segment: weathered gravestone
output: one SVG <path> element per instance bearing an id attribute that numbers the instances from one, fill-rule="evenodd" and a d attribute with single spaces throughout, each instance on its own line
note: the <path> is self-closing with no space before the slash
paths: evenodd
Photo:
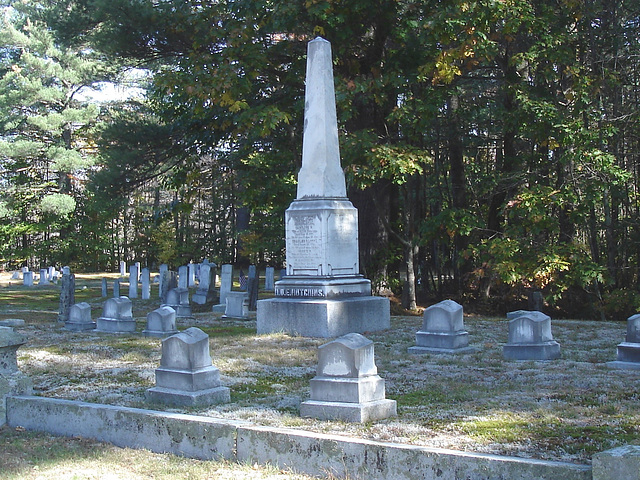
<path id="1" fill-rule="evenodd" d="M 159 268 L 159 282 L 158 280 L 159 288 L 159 297 L 164 299 L 163 295 L 163 279 L 165 274 L 168 270 L 168 265 L 166 264 L 161 264 Z M 164 291 L 165 295 L 167 291 Z M 176 287 L 171 287 L 174 288 Z"/>
<path id="2" fill-rule="evenodd" d="M 203 263 L 200 267 L 199 282 L 196 292 L 192 297 L 192 302 L 201 305 L 214 301 L 216 297 L 215 288 L 215 277 L 216 273 L 215 270 L 216 264 Z"/>
<path id="3" fill-rule="evenodd" d="M 134 298 L 132 299 L 138 298 L 138 266 L 139 265 L 135 264 L 130 266 L 129 281 L 129 298 Z"/>
<path id="4" fill-rule="evenodd" d="M 39 285 L 48 285 L 49 283 L 47 276 L 47 269 L 40 269 Z"/>
<path id="5" fill-rule="evenodd" d="M 166 270 L 162 272 L 162 277 L 160 287 L 161 294 L 160 297 L 162 303 L 165 304 L 167 303 L 167 295 L 170 290 L 177 288 L 178 284 L 178 279 L 176 271 Z"/>
<path id="6" fill-rule="evenodd" d="M 627 324 L 625 341 L 617 345 L 617 357 L 616 361 L 606 363 L 609 367 L 623 369 L 640 369 L 640 314 L 635 314 L 627 319 Z"/>
<path id="7" fill-rule="evenodd" d="M 475 348 L 469 347 L 468 333 L 464 330 L 463 307 L 454 301 L 446 300 L 426 308 L 424 313 L 422 329 L 416 333 L 416 346 L 410 347 L 408 351 L 415 354 L 432 353 L 454 354 L 475 352 Z"/>
<path id="8" fill-rule="evenodd" d="M 257 274 L 257 270 L 255 265 L 250 265 L 249 269 L 249 273 L 247 281 L 248 307 L 250 311 L 256 311 L 256 307 L 258 298 L 259 286 L 259 278 Z"/>
<path id="9" fill-rule="evenodd" d="M 232 285 L 232 281 L 233 269 L 232 265 L 228 264 L 223 264 L 221 268 L 220 289 L 219 299 L 220 303 L 213 306 L 213 312 L 225 312 L 226 308 L 226 298 L 227 294 L 231 291 Z"/>
<path id="10" fill-rule="evenodd" d="M 105 301 L 103 309 L 103 315 L 97 319 L 96 326 L 96 331 L 112 333 L 131 333 L 136 331 L 136 323 L 132 316 L 132 305 L 131 301 L 128 297 L 122 296 L 118 298 L 111 298 Z"/>
<path id="11" fill-rule="evenodd" d="M 300 416 L 354 422 L 365 422 L 379 420 L 396 415 L 396 401 L 385 399 L 385 382 L 378 374 L 374 359 L 374 346 L 372 341 L 357 333 L 350 333 L 319 347 L 317 374 L 310 382 L 310 400 L 303 402 L 300 407 Z"/>
<path id="12" fill-rule="evenodd" d="M 552 360 L 560 358 L 560 345 L 553 339 L 551 331 L 551 321 L 550 317 L 538 311 L 519 311 L 508 314 L 509 322 L 509 327 L 508 342 L 503 348 L 503 354 L 504 358 L 512 360 Z"/>
<path id="13" fill-rule="evenodd" d="M 120 281 L 119 279 L 115 279 L 113 285 L 113 297 L 115 298 L 119 298 L 120 296 Z"/>
<path id="14" fill-rule="evenodd" d="M 28 287 L 32 287 L 33 285 L 33 272 L 29 271 L 23 273 L 23 285 Z"/>
<path id="15" fill-rule="evenodd" d="M 275 287 L 275 273 L 274 267 L 266 267 L 265 274 L 265 291 L 274 291 Z"/>
<path id="16" fill-rule="evenodd" d="M 245 319 L 249 319 L 249 295 L 247 292 L 235 291 L 227 292 L 226 301 L 226 307 L 225 312 L 222 318 Z"/>
<path id="17" fill-rule="evenodd" d="M 75 304 L 70 307 L 68 320 L 65 323 L 65 329 L 72 331 L 81 331 L 92 330 L 96 328 L 96 323 L 92 321 L 91 310 L 91 306 L 86 302 L 80 302 L 82 303 Z"/>
<path id="18" fill-rule="evenodd" d="M 167 292 L 166 302 L 162 305 L 166 305 L 174 309 L 178 318 L 190 318 L 192 315 L 192 311 L 189 302 L 189 293 L 188 289 L 182 288 L 174 288 Z"/>
<path id="19" fill-rule="evenodd" d="M 178 288 L 184 289 L 188 289 L 189 284 L 188 283 L 188 267 L 186 266 L 180 266 L 178 269 Z"/>
<path id="20" fill-rule="evenodd" d="M 22 279 L 22 273 L 18 271 L 14 271 L 11 276 L 11 280 L 17 280 Z"/>
<path id="21" fill-rule="evenodd" d="M 140 277 L 141 283 L 141 297 L 144 301 L 150 299 L 150 273 L 149 268 L 144 268 L 142 269 Z"/>
<path id="22" fill-rule="evenodd" d="M 153 311 L 147 315 L 147 324 L 146 329 L 142 332 L 144 336 L 164 337 L 176 334 L 178 331 L 176 327 L 176 312 L 171 306 L 164 305 Z"/>
<path id="23" fill-rule="evenodd" d="M 188 269 L 188 274 L 187 289 L 196 285 L 195 281 L 196 275 L 195 276 L 196 270 L 196 265 L 191 262 L 187 265 Z"/>
<path id="24" fill-rule="evenodd" d="M 71 307 L 75 302 L 75 275 L 62 275 L 60 296 L 59 299 L 59 308 L 58 321 L 65 322 L 69 321 L 69 312 Z"/>
<path id="25" fill-rule="evenodd" d="M 257 333 L 283 332 L 314 337 L 334 337 L 352 332 L 375 331 L 390 328 L 390 308 L 388 299 L 371 295 L 371 282 L 359 274 L 358 219 L 357 211 L 346 196 L 346 183 L 340 160 L 332 62 L 330 42 L 318 37 L 308 44 L 302 161 L 302 166 L 298 176 L 297 196 L 285 213 L 286 237 L 286 260 L 287 276 L 275 284 L 275 298 L 257 301 Z"/>
<path id="26" fill-rule="evenodd" d="M 27 340 L 25 336 L 16 332 L 10 327 L 0 326 L 0 427 L 6 423 L 6 397 L 9 395 L 30 395 L 32 392 L 32 381 L 18 369 L 17 360 L 17 351 L 19 347 L 25 344 Z"/>
<path id="27" fill-rule="evenodd" d="M 147 390 L 147 398 L 152 401 L 179 406 L 198 406 L 229 402 L 230 398 L 229 388 L 221 386 L 219 370 L 213 366 L 209 350 L 209 338 L 207 334 L 194 326 L 182 332 L 162 340 L 162 348 L 161 367 L 155 370 L 156 386 Z"/>
<path id="28" fill-rule="evenodd" d="M 120 276 L 124 277 L 126 274 L 126 262 L 124 261 L 120 261 L 119 268 L 120 266 Z"/>
<path id="29" fill-rule="evenodd" d="M 108 295 L 108 293 L 107 278 L 105 277 L 102 278 L 101 287 L 101 296 L 103 297 L 107 297 Z"/>

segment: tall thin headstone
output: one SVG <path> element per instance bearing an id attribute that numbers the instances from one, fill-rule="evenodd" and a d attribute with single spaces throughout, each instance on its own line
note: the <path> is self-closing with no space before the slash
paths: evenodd
<path id="1" fill-rule="evenodd" d="M 144 301 L 150 299 L 150 270 L 146 267 L 142 269 L 140 277 L 141 281 L 141 297 Z"/>
<path id="2" fill-rule="evenodd" d="M 275 286 L 275 282 L 274 267 L 266 267 L 265 274 L 265 291 L 274 291 Z"/>
<path id="3" fill-rule="evenodd" d="M 196 264 L 195 264 L 191 262 L 187 265 L 188 269 L 188 278 L 187 287 L 191 287 L 195 286 L 195 280 L 196 274 L 195 276 L 196 270 Z"/>
<path id="4" fill-rule="evenodd" d="M 220 289 L 219 299 L 220 303 L 218 305 L 214 305 L 213 310 L 220 312 L 226 312 L 226 298 L 227 294 L 231 291 L 232 283 L 233 267 L 229 264 L 223 264 L 221 268 Z"/>
<path id="5" fill-rule="evenodd" d="M 40 269 L 40 272 L 39 285 L 45 285 L 49 284 L 48 277 L 47 279 L 48 271 L 47 269 Z"/>
<path id="6" fill-rule="evenodd" d="M 257 270 L 255 265 L 250 265 L 248 277 L 247 281 L 248 303 L 248 307 L 250 311 L 256 311 L 259 287 L 259 279 L 257 274 Z"/>
<path id="7" fill-rule="evenodd" d="M 65 322 L 69 321 L 69 314 L 71 306 L 75 304 L 75 277 L 72 273 L 71 275 L 63 275 L 62 278 L 59 305 L 58 321 Z"/>
<path id="8" fill-rule="evenodd" d="M 103 297 L 107 297 L 108 295 L 107 278 L 103 277 L 102 279 L 101 286 L 101 296 Z"/>
<path id="9" fill-rule="evenodd" d="M 126 266 L 126 262 L 124 261 L 120 261 L 120 266 L 119 264 L 120 270 L 120 276 L 126 276 L 127 271 Z"/>
<path id="10" fill-rule="evenodd" d="M 346 196 L 346 183 L 340 160 L 331 50 L 330 42 L 318 38 L 308 43 L 302 164 L 298 177 L 297 196 L 285 213 L 286 237 L 286 277 L 275 284 L 275 298 L 259 301 L 257 305 L 257 333 L 284 332 L 313 337 L 335 337 L 353 332 L 375 331 L 390 328 L 390 308 L 389 299 L 371 296 L 371 282 L 359 274 L 358 229 L 358 213 Z"/>
<path id="11" fill-rule="evenodd" d="M 129 298 L 134 298 L 134 299 L 138 297 L 138 268 L 136 264 L 130 266 L 129 283 Z"/>
<path id="12" fill-rule="evenodd" d="M 159 268 L 159 297 L 162 298 L 163 292 L 163 279 L 164 275 L 168 270 L 168 265 L 166 264 L 161 264 Z"/>
<path id="13" fill-rule="evenodd" d="M 178 270 L 178 288 L 188 289 L 188 268 L 185 264 L 185 266 L 180 266 Z"/>
<path id="14" fill-rule="evenodd" d="M 119 298 L 120 296 L 120 281 L 119 279 L 115 279 L 114 281 L 113 288 L 113 297 L 115 298 Z"/>
<path id="15" fill-rule="evenodd" d="M 215 264 L 203 263 L 200 267 L 200 278 L 197 291 L 192 298 L 193 303 L 202 305 L 215 299 L 214 277 L 215 275 Z"/>

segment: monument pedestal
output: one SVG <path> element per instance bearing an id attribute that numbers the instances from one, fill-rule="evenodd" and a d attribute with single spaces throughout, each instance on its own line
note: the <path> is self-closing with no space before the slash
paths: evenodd
<path id="1" fill-rule="evenodd" d="M 281 297 L 257 301 L 257 334 L 263 334 L 277 332 L 283 332 L 295 335 L 323 338 L 337 337 L 354 332 L 359 333 L 382 330 L 390 328 L 390 304 L 388 298 L 369 296 L 360 296 L 340 299 L 308 298 L 287 298 Z"/>

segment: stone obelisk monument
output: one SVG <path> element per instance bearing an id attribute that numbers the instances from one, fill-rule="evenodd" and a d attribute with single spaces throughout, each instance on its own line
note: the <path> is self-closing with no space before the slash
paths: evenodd
<path id="1" fill-rule="evenodd" d="M 344 172 L 341 168 L 330 43 L 320 37 L 308 43 L 302 164 L 298 177 L 297 196 L 285 213 L 286 235 L 286 277 L 275 283 L 275 298 L 257 302 L 257 333 L 285 332 L 298 335 L 324 338 L 340 336 L 349 333 L 382 330 L 390 327 L 389 301 L 385 298 L 371 296 L 371 282 L 359 274 L 358 229 L 357 211 L 347 197 Z"/>

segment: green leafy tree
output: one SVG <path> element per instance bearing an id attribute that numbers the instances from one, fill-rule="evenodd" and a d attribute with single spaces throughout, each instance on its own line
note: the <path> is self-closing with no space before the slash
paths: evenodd
<path id="1" fill-rule="evenodd" d="M 4 186 L 1 200 L 4 219 L 9 226 L 3 229 L 4 258 L 14 264 L 64 262 L 72 261 L 64 247 L 64 241 L 73 225 L 73 217 L 82 188 L 83 179 L 93 162 L 91 151 L 90 128 L 95 122 L 99 113 L 97 107 L 80 100 L 79 90 L 97 79 L 99 67 L 90 52 L 58 48 L 52 34 L 44 25 L 33 22 L 13 10 L 7 10 L 1 26 L 0 39 L 2 47 L 0 89 L 0 176 Z"/>

